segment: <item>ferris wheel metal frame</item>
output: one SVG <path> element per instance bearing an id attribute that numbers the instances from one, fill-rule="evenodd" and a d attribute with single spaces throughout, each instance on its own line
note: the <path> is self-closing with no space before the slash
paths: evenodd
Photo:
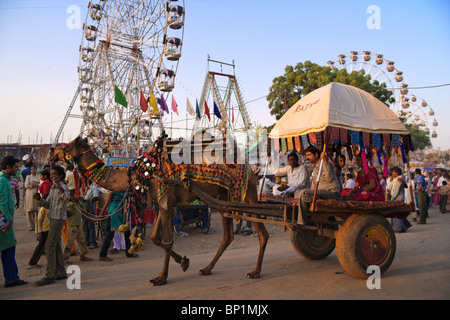
<path id="1" fill-rule="evenodd" d="M 206 129 L 214 136 L 222 135 L 224 137 L 226 135 L 247 148 L 249 144 L 254 142 L 256 138 L 256 133 L 246 106 L 235 72 L 235 62 L 229 63 L 211 59 L 208 54 L 208 70 L 206 74 L 201 96 L 198 106 L 201 117 L 196 117 L 193 128 L 193 135 L 200 130 Z M 205 102 L 208 107 L 211 120 L 207 119 L 205 112 Z M 221 114 L 221 119 L 217 118 L 214 112 L 215 105 Z"/>
<path id="2" fill-rule="evenodd" d="M 135 157 L 144 151 L 152 140 L 163 128 L 163 111 L 152 112 L 152 108 L 148 105 L 150 93 L 158 100 L 166 96 L 173 90 L 184 38 L 184 21 L 185 17 L 184 0 L 179 2 L 183 5 L 172 4 L 178 0 L 98 0 L 97 3 L 89 2 L 85 23 L 83 25 L 82 39 L 79 48 L 80 54 L 78 71 L 79 75 L 80 109 L 82 113 L 83 121 L 80 132 L 87 137 L 100 154 L 107 153 L 111 156 L 120 156 Z M 128 105 L 125 107 L 115 101 L 115 88 L 119 89 L 126 97 Z M 147 100 L 148 112 L 141 108 L 141 96 Z"/>
<path id="3" fill-rule="evenodd" d="M 385 83 L 387 89 L 392 91 L 393 95 L 387 103 L 391 109 L 399 117 L 404 119 L 405 123 L 424 128 L 425 132 L 430 132 L 429 123 L 435 127 L 439 124 L 434 116 L 433 121 L 428 117 L 436 115 L 434 111 L 422 98 L 422 103 L 421 108 L 416 104 L 417 96 L 409 92 L 408 85 L 404 81 L 403 72 L 397 69 L 394 61 L 386 59 L 382 54 L 375 54 L 370 51 L 351 51 L 346 54 L 340 54 L 333 60 L 328 60 L 327 65 L 332 69 L 336 68 L 345 69 L 350 72 L 364 70 L 365 74 L 371 75 L 371 82 L 378 81 L 379 84 Z M 431 137 L 436 138 L 437 134 L 434 130 Z"/>

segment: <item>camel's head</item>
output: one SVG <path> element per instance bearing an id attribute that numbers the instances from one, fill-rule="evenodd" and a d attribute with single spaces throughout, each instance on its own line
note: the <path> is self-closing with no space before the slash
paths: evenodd
<path id="1" fill-rule="evenodd" d="M 64 145 L 60 145 L 51 150 L 50 155 L 50 162 L 64 161 L 71 164 L 72 159 L 76 158 L 80 156 L 90 150 L 90 148 L 87 142 L 87 139 L 84 139 L 79 136 L 74 140 Z"/>

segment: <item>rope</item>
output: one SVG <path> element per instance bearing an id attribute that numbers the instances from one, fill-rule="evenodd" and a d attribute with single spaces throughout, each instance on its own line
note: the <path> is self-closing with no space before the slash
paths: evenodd
<path id="1" fill-rule="evenodd" d="M 91 213 L 80 206 L 79 206 L 77 201 L 73 201 L 74 206 L 78 208 L 84 217 L 93 221 L 99 221 L 106 220 L 107 218 L 123 209 L 126 206 L 123 203 L 131 187 L 131 183 L 130 183 L 126 192 L 119 205 L 115 211 L 111 213 L 109 213 L 105 215 L 92 215 Z"/>

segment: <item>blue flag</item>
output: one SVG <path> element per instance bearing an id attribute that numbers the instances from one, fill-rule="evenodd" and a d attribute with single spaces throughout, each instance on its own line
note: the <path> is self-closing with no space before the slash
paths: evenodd
<path id="1" fill-rule="evenodd" d="M 198 119 L 200 119 L 201 118 L 198 104 L 198 100 L 196 98 L 196 114 Z"/>
<path id="2" fill-rule="evenodd" d="M 221 119 L 221 115 L 219 110 L 214 100 L 214 114 L 220 119 Z"/>

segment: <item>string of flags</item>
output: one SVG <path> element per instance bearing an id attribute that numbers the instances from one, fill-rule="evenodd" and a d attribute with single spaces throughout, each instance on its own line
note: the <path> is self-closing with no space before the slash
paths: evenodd
<path id="1" fill-rule="evenodd" d="M 140 91 L 140 95 L 139 104 L 141 108 L 142 112 L 146 112 L 150 109 L 151 113 L 159 113 L 158 102 L 161 110 L 168 114 L 170 113 L 168 105 L 162 94 L 159 100 L 156 100 L 152 92 L 150 92 L 149 97 L 146 99 L 142 91 Z M 123 106 L 123 107 L 128 108 L 128 105 L 132 103 L 130 91 L 127 96 L 115 85 L 114 90 L 115 102 Z M 198 104 L 198 100 L 196 98 L 196 106 L 195 111 L 189 99 L 187 97 L 186 104 L 186 110 L 188 114 L 199 119 L 201 118 L 200 109 Z M 178 115 L 178 105 L 176 101 L 174 96 L 172 96 L 171 103 L 171 110 Z M 222 116 L 218 107 L 215 101 L 214 102 L 213 113 L 218 119 L 222 119 Z M 204 114 L 210 122 L 211 120 L 210 110 L 206 101 L 204 103 Z M 232 107 L 232 120 L 234 123 L 234 110 Z"/>

